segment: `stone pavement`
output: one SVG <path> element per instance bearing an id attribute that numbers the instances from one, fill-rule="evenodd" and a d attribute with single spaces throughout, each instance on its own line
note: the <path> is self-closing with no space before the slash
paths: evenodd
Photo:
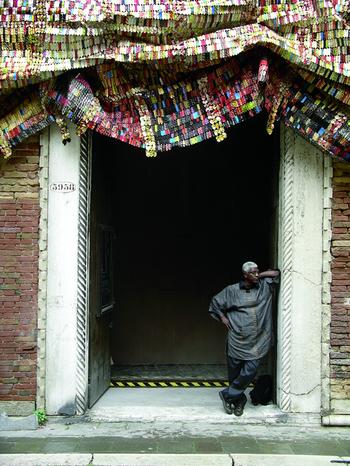
<path id="1" fill-rule="evenodd" d="M 229 420 L 227 425 L 199 425 L 191 422 L 171 425 L 167 422 L 130 422 L 102 423 L 90 422 L 85 418 L 51 418 L 46 426 L 33 431 L 7 431 L 1 433 L 0 442 L 0 453 L 64 453 L 68 452 L 91 453 L 193 453 L 245 453 L 308 454 L 350 456 L 350 428 L 329 427 L 277 425 L 273 426 L 241 425 L 234 416 L 227 416 Z"/>
<path id="2" fill-rule="evenodd" d="M 164 393 L 158 389 L 152 390 L 152 399 L 147 391 L 137 392 L 122 391 L 116 401 L 113 397 L 116 392 L 111 392 L 83 417 L 50 417 L 46 425 L 36 430 L 14 431 L 4 431 L 0 433 L 0 465 L 8 466 L 71 465 L 94 465 L 203 466 L 210 465 L 221 466 L 316 466 L 350 464 L 350 427 L 321 427 L 319 416 L 306 415 L 286 416 L 273 406 L 253 407 L 248 404 L 244 414 L 241 418 L 227 415 L 223 410 L 216 392 L 197 390 L 187 395 L 189 400 L 179 391 L 173 392 L 166 399 Z"/>
<path id="3" fill-rule="evenodd" d="M 50 454 L 42 455 L 38 454 L 22 455 L 0 455 L 0 466 L 7 466 L 87 466 L 91 465 L 98 466 L 282 466 L 332 466 L 350 464 L 350 459 L 335 457 L 308 455 L 291 456 L 289 455 L 262 455 L 240 454 L 158 454 L 78 454 Z"/>

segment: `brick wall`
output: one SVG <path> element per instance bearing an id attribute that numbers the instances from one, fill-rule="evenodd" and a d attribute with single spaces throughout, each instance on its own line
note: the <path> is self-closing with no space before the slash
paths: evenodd
<path id="1" fill-rule="evenodd" d="M 332 217 L 332 277 L 331 294 L 332 298 L 331 311 L 331 351 L 330 356 L 331 392 L 332 408 L 338 412 L 347 412 L 350 408 L 350 164 L 338 162 L 334 164 Z"/>
<path id="2" fill-rule="evenodd" d="M 13 156 L 0 169 L 0 401 L 34 401 L 36 392 L 36 334 L 37 312 L 38 262 L 39 188 L 38 174 L 39 158 L 39 136 L 27 140 L 16 148 Z"/>

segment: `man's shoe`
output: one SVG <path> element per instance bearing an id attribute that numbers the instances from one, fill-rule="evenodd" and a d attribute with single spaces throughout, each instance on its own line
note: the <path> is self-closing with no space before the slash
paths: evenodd
<path id="1" fill-rule="evenodd" d="M 233 411 L 231 406 L 229 402 L 226 401 L 222 392 L 219 392 L 219 395 L 222 401 L 223 405 L 223 407 L 226 413 L 231 415 Z"/>
<path id="2" fill-rule="evenodd" d="M 235 403 L 233 412 L 235 416 L 240 416 L 243 414 L 245 405 L 247 401 L 247 397 L 243 394 L 242 398 Z"/>

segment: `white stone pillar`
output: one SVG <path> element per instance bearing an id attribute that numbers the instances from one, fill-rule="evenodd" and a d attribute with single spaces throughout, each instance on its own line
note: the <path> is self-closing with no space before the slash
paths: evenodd
<path id="1" fill-rule="evenodd" d="M 321 332 L 322 310 L 322 250 L 323 228 L 323 153 L 297 135 L 290 129 L 282 127 L 281 132 L 280 212 L 279 262 L 282 272 L 282 276 L 279 300 L 278 336 L 277 357 L 277 392 L 278 404 L 284 411 L 304 413 L 309 412 L 320 413 L 321 403 Z"/>
<path id="2" fill-rule="evenodd" d="M 55 126 L 51 126 L 49 140 L 48 244 L 47 315 L 46 340 L 46 409 L 48 414 L 76 414 L 76 388 L 77 354 L 76 344 L 77 332 L 77 278 L 78 250 L 78 208 L 79 194 L 78 189 L 79 173 L 80 139 L 71 130 L 72 142 L 63 146 L 60 134 Z"/>

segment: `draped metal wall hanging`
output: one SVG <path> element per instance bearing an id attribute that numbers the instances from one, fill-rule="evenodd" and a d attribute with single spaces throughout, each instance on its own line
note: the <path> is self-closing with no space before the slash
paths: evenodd
<path id="1" fill-rule="evenodd" d="M 350 91 L 349 0 L 294 0 L 279 2 L 272 0 L 199 0 L 195 1 L 143 0 L 80 1 L 18 0 L 1 3 L 0 110 L 0 150 L 4 157 L 11 156 L 12 146 L 54 122 L 59 125 L 64 143 L 70 139 L 66 121 L 75 123 L 78 135 L 89 129 L 145 149 L 148 156 L 179 146 L 191 145 L 212 137 L 220 141 L 226 137 L 228 128 L 263 111 L 267 112 L 267 131 L 272 132 L 276 120 L 280 120 L 313 143 L 338 158 L 350 160 L 350 134 L 349 117 Z"/>

